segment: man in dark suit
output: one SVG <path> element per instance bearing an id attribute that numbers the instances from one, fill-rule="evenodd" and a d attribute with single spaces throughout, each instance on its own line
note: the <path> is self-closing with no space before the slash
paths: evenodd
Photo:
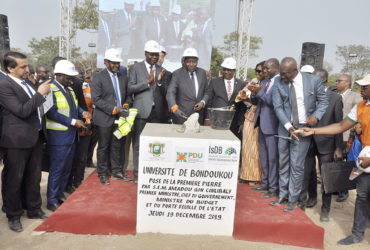
<path id="1" fill-rule="evenodd" d="M 287 57 L 282 60 L 280 67 L 280 76 L 276 80 L 272 95 L 274 109 L 279 122 L 278 135 L 283 136 L 278 139 L 279 159 L 279 198 L 269 203 L 272 205 L 279 205 L 288 200 L 288 202 L 283 211 L 289 212 L 295 209 L 302 187 L 304 176 L 304 162 L 311 141 L 311 137 L 299 137 L 295 134 L 295 130 L 305 126 L 315 126 L 324 114 L 328 104 L 327 95 L 319 77 L 309 74 L 299 72 L 297 68 L 297 64 L 294 58 Z"/>
<path id="2" fill-rule="evenodd" d="M 244 123 L 244 114 L 246 110 L 246 105 L 242 102 L 235 102 L 235 99 L 239 92 L 241 90 L 245 87 L 245 83 L 238 79 L 234 78 L 236 66 L 236 62 L 234 58 L 229 57 L 225 59 L 221 65 L 222 69 L 222 77 L 211 80 L 207 90 L 208 100 L 207 108 L 212 108 L 229 107 L 235 105 L 236 112 L 235 113 L 232 122 L 230 126 L 230 129 L 241 141 L 242 137 L 241 131 L 239 130 L 240 126 Z M 207 110 L 205 116 L 206 117 L 205 122 L 206 125 L 210 125 L 208 114 Z"/>
<path id="3" fill-rule="evenodd" d="M 128 109 L 131 99 L 128 94 L 127 84 L 128 84 L 127 76 L 119 73 L 120 64 L 123 60 L 121 58 L 118 50 L 111 48 L 106 51 L 104 62 L 107 68 L 94 75 L 91 89 L 92 95 L 92 101 L 95 106 L 93 114 L 93 123 L 98 127 L 99 139 L 97 152 L 98 166 L 98 173 L 101 184 L 105 185 L 109 184 L 108 176 L 109 172 L 108 167 L 111 166 L 112 179 L 127 181 L 131 180 L 125 173 L 123 167 L 121 157 L 124 157 L 121 151 L 125 142 L 125 137 L 118 139 L 112 134 L 118 126 L 115 122 L 119 117 L 120 115 L 127 116 L 128 114 Z"/>
<path id="4" fill-rule="evenodd" d="M 3 120 L 2 135 L 0 141 L 0 146 L 6 149 L 5 180 L 6 212 L 10 229 L 14 231 L 19 232 L 23 230 L 20 219 L 23 212 L 21 192 L 22 183 L 26 184 L 25 193 L 24 193 L 28 210 L 27 214 L 29 218 L 38 218 L 45 219 L 47 218 L 41 208 L 40 182 L 41 180 L 41 160 L 42 148 L 40 136 L 42 117 L 38 109 L 45 101 L 44 96 L 51 92 L 48 83 L 41 84 L 36 92 L 24 81 L 28 76 L 28 63 L 25 55 L 17 52 L 7 52 L 4 57 L 4 67 L 8 75 L 0 81 L 0 104 L 3 108 Z"/>
<path id="5" fill-rule="evenodd" d="M 264 64 L 263 70 L 267 78 L 261 82 L 261 85 L 252 84 L 249 88 L 252 94 L 251 98 L 252 104 L 257 105 L 254 127 L 259 127 L 258 143 L 262 172 L 262 177 L 261 186 L 253 189 L 257 191 L 268 191 L 262 195 L 262 198 L 270 198 L 278 196 L 278 158 L 277 137 L 274 136 L 277 134 L 278 120 L 275 114 L 272 99 L 273 88 L 276 80 L 279 76 L 279 62 L 275 57 L 267 60 Z"/>
<path id="6" fill-rule="evenodd" d="M 140 135 L 147 122 L 154 123 L 167 123 L 169 114 L 166 104 L 165 96 L 167 87 L 162 84 L 162 80 L 165 71 L 161 66 L 157 65 L 160 51 L 160 46 L 157 41 L 150 40 L 144 45 L 145 56 L 145 60 L 135 64 L 129 69 L 129 82 L 128 87 L 129 93 L 133 95 L 134 102 L 133 103 L 133 107 L 138 109 L 139 111 L 134 124 L 133 139 L 133 152 L 134 174 L 134 181 L 137 182 L 138 176 L 139 144 L 140 146 Z"/>
<path id="7" fill-rule="evenodd" d="M 76 95 L 71 87 L 73 77 L 78 74 L 73 63 L 67 60 L 60 60 L 55 65 L 54 71 L 55 79 L 50 85 L 53 95 L 53 106 L 46 112 L 47 144 L 47 148 L 49 153 L 50 163 L 47 192 L 47 209 L 54 211 L 67 199 L 63 193 L 67 185 L 72 165 L 72 162 L 75 150 L 75 143 L 78 139 L 78 128 L 87 128 L 81 118 L 91 118 L 91 114 L 79 107 Z"/>
<path id="8" fill-rule="evenodd" d="M 300 201 L 300 206 L 303 210 L 306 204 L 308 187 L 311 186 L 310 189 L 315 193 L 311 194 L 306 207 L 313 207 L 317 201 L 317 184 L 316 163 L 315 156 L 317 156 L 319 161 L 319 167 L 321 172 L 322 163 L 331 162 L 334 160 L 338 160 L 342 158 L 342 145 L 343 137 L 342 132 L 333 136 L 314 135 L 308 153 L 306 157 L 304 170 L 305 174 Z M 327 89 L 326 90 L 328 96 L 329 104 L 324 115 L 320 120 L 315 127 L 321 127 L 342 121 L 343 115 L 343 103 L 340 95 Z M 322 193 L 322 204 L 320 221 L 325 222 L 329 222 L 329 215 L 331 200 L 331 194 L 325 194 L 323 182 L 321 187 Z M 328 77 L 328 72 L 323 69 L 319 69 L 314 72 L 314 75 L 321 77 L 323 85 L 326 86 Z"/>
<path id="9" fill-rule="evenodd" d="M 180 46 L 182 43 L 181 39 L 182 33 L 186 26 L 181 20 L 181 6 L 179 5 L 175 5 L 173 9 L 170 17 L 168 21 L 167 20 L 165 42 L 166 46 Z"/>
<path id="10" fill-rule="evenodd" d="M 204 69 L 197 67 L 199 57 L 197 51 L 193 48 L 187 48 L 182 55 L 183 67 L 174 71 L 172 77 L 170 85 L 169 85 L 166 97 L 169 107 L 174 115 L 173 123 L 178 124 L 183 124 L 187 117 L 196 112 L 199 112 L 199 123 L 203 126 L 205 115 L 205 106 L 208 102 L 207 88 L 208 84 L 206 73 Z"/>
<path id="11" fill-rule="evenodd" d="M 146 41 L 150 40 L 154 40 L 161 44 L 165 43 L 164 42 L 166 31 L 166 21 L 162 15 L 161 17 L 161 10 L 160 1 L 158 0 L 152 0 L 151 2 L 150 0 L 150 5 L 149 10 L 150 8 L 150 15 L 145 18 L 143 22 L 143 26 L 144 30 L 145 38 Z"/>

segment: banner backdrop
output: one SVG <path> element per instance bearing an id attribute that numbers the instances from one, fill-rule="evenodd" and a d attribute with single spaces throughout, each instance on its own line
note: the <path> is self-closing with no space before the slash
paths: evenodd
<path id="1" fill-rule="evenodd" d="M 211 0 L 99 0 L 99 25 L 97 49 L 97 64 L 99 68 L 104 68 L 104 53 L 107 48 L 116 48 L 120 50 L 124 61 L 123 65 L 129 65 L 144 59 L 144 45 L 147 40 L 155 40 L 165 47 L 167 54 L 163 67 L 171 71 L 181 67 L 181 58 L 183 51 L 187 48 L 192 47 L 197 49 L 199 56 L 198 66 L 209 71 L 210 66 L 214 25 L 215 1 Z"/>

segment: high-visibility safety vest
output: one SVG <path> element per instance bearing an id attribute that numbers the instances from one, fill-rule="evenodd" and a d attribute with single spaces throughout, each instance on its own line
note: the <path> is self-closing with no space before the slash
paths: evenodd
<path id="1" fill-rule="evenodd" d="M 370 146 L 370 105 L 366 105 L 367 100 L 364 100 L 357 104 L 357 120 L 361 125 L 362 130 L 362 134 L 361 138 L 362 148 L 364 148 L 366 146 Z"/>
<path id="2" fill-rule="evenodd" d="M 118 129 L 113 133 L 116 138 L 119 139 L 120 139 L 130 133 L 136 117 L 138 113 L 138 109 L 134 108 L 130 108 L 128 117 L 125 118 L 120 116 L 118 124 Z"/>
<path id="3" fill-rule="evenodd" d="M 66 98 L 60 89 L 53 83 L 51 85 L 50 83 L 50 88 L 53 93 L 54 97 L 55 96 L 57 108 L 57 112 L 67 117 L 70 117 L 70 109 L 69 104 Z M 46 116 L 46 129 L 62 131 L 67 131 L 68 127 L 52 120 Z M 72 96 L 75 104 L 76 109 L 78 108 L 78 104 L 76 96 L 73 90 L 69 87 L 68 88 L 68 89 Z"/>
<path id="4" fill-rule="evenodd" d="M 84 98 L 86 105 L 90 114 L 92 114 L 93 108 L 91 93 L 91 88 L 89 84 L 85 82 L 82 87 Z"/>

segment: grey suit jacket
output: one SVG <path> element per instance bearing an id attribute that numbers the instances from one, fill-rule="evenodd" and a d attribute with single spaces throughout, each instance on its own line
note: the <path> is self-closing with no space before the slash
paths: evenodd
<path id="1" fill-rule="evenodd" d="M 112 81 L 107 69 L 105 69 L 95 74 L 94 74 L 92 83 L 91 88 L 92 102 L 95 107 L 93 113 L 93 122 L 97 125 L 103 127 L 109 127 L 113 125 L 115 117 L 112 113 L 114 108 L 117 104 L 116 97 Z M 119 86 L 121 97 L 121 105 L 125 103 L 131 104 L 131 99 L 128 95 L 127 86 L 128 81 L 126 75 L 122 75 L 118 73 Z"/>
<path id="2" fill-rule="evenodd" d="M 321 127 L 325 126 L 342 121 L 343 113 L 343 105 L 342 98 L 339 94 L 329 90 L 327 92 L 329 103 L 325 113 L 321 119 L 317 124 L 316 127 Z M 335 148 L 341 148 L 342 150 L 343 144 L 343 133 L 333 135 L 314 135 L 314 139 L 316 143 L 318 150 L 320 154 L 328 154 L 334 152 Z"/>
<path id="3" fill-rule="evenodd" d="M 184 112 L 188 116 L 195 112 L 193 109 L 195 104 L 203 100 L 207 105 L 208 99 L 207 90 L 208 84 L 205 70 L 201 68 L 196 68 L 196 73 L 199 86 L 197 96 L 195 96 L 195 90 L 192 84 L 189 73 L 184 66 L 183 67 L 173 72 L 172 77 L 167 93 L 166 97 L 170 110 L 173 105 L 177 104 L 180 110 Z M 199 120 L 202 125 L 204 121 L 204 108 L 199 111 Z M 175 118 L 175 123 L 182 123 L 183 121 L 178 120 Z"/>
<path id="4" fill-rule="evenodd" d="M 163 69 L 160 65 L 156 65 L 155 82 L 155 88 L 153 89 L 147 82 L 149 74 L 144 61 L 132 65 L 129 71 L 129 77 L 128 90 L 130 94 L 134 97 L 133 107 L 138 109 L 139 111 L 137 118 L 147 119 L 152 111 L 153 104 L 155 104 L 156 113 L 161 121 L 162 122 L 167 122 L 168 117 L 169 113 L 165 96 L 166 96 L 167 82 L 162 80 L 163 84 L 158 82 L 158 76 Z"/>
<path id="5" fill-rule="evenodd" d="M 363 100 L 360 94 L 354 92 L 350 90 L 348 90 L 346 94 L 342 97 L 343 99 L 343 119 L 347 116 L 355 104 L 356 104 L 362 101 Z M 350 133 L 350 131 L 348 130 L 343 133 L 343 137 L 344 141 L 347 141 Z"/>
<path id="6" fill-rule="evenodd" d="M 304 73 L 302 73 L 303 87 L 304 101 L 305 109 L 307 117 L 311 116 L 315 116 L 320 120 L 324 114 L 328 105 L 328 98 L 324 87 L 321 82 L 321 78 L 317 76 Z M 289 132 L 285 129 L 284 125 L 289 122 L 292 123 L 291 118 L 290 91 L 289 84 L 283 81 L 280 76 L 276 78 L 273 90 L 272 97 L 275 113 L 279 121 L 278 135 L 289 136 Z"/>

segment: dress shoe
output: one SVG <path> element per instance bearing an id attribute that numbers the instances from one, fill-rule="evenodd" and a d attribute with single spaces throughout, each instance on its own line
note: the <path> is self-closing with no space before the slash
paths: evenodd
<path id="1" fill-rule="evenodd" d="M 40 208 L 39 210 L 38 210 L 35 212 L 31 213 L 27 213 L 27 217 L 30 219 L 40 219 L 44 220 L 48 218 L 45 214 Z"/>
<path id="2" fill-rule="evenodd" d="M 268 191 L 262 195 L 260 196 L 263 198 L 267 198 L 265 199 L 269 198 L 278 197 L 278 196 L 277 192 L 272 192 Z"/>
<path id="3" fill-rule="evenodd" d="M 130 177 L 126 176 L 121 173 L 116 173 L 118 174 L 112 174 L 112 177 L 111 178 L 116 180 L 131 181 L 132 179 Z"/>
<path id="4" fill-rule="evenodd" d="M 267 191 L 267 188 L 262 186 L 261 186 L 257 187 L 251 189 L 254 191 L 259 191 L 264 192 L 262 191 Z"/>
<path id="5" fill-rule="evenodd" d="M 58 201 L 60 205 L 64 203 L 66 200 L 66 198 L 64 197 L 60 198 L 59 197 Z"/>
<path id="6" fill-rule="evenodd" d="M 65 192 L 69 194 L 72 194 L 76 189 L 73 185 L 71 186 L 67 186 L 64 191 Z"/>
<path id="7" fill-rule="evenodd" d="M 284 210 L 284 212 L 290 212 L 294 211 L 297 205 L 297 203 L 295 202 L 288 202 L 285 207 Z"/>
<path id="8" fill-rule="evenodd" d="M 22 225 L 20 221 L 20 218 L 16 218 L 12 219 L 8 219 L 8 223 L 9 227 L 12 231 L 19 232 L 23 231 Z"/>
<path id="9" fill-rule="evenodd" d="M 317 198 L 309 198 L 307 201 L 306 206 L 307 208 L 311 208 L 315 206 L 316 206 L 317 202 Z"/>
<path id="10" fill-rule="evenodd" d="M 297 206 L 304 212 L 305 212 L 306 205 L 305 202 L 298 202 Z"/>
<path id="11" fill-rule="evenodd" d="M 136 185 L 138 182 L 138 178 L 136 176 L 133 180 L 133 181 Z"/>
<path id="12" fill-rule="evenodd" d="M 345 238 L 338 241 L 338 244 L 341 245 L 350 245 L 352 244 L 361 242 L 363 239 L 353 235 L 353 234 Z"/>
<path id="13" fill-rule="evenodd" d="M 287 201 L 287 199 L 285 198 L 279 198 L 277 199 L 272 201 L 268 204 L 275 206 L 279 206 Z"/>
<path id="14" fill-rule="evenodd" d="M 349 195 L 348 191 L 342 191 L 341 193 L 340 191 L 336 200 L 336 202 L 342 202 L 346 201 Z"/>
<path id="15" fill-rule="evenodd" d="M 322 222 L 329 222 L 329 212 L 323 211 L 321 211 L 320 220 Z"/>
<path id="16" fill-rule="evenodd" d="M 97 166 L 93 163 L 87 163 L 86 166 L 88 168 L 97 168 Z"/>
<path id="17" fill-rule="evenodd" d="M 3 213 L 6 213 L 6 209 L 4 205 L 3 204 L 1 209 Z"/>
<path id="18" fill-rule="evenodd" d="M 110 183 L 107 177 L 108 176 L 103 175 L 101 176 L 99 176 L 100 183 L 103 185 L 109 185 Z"/>
<path id="19" fill-rule="evenodd" d="M 48 210 L 53 211 L 53 212 L 58 209 L 58 207 L 61 205 L 59 203 L 55 203 L 53 204 L 47 204 L 47 206 L 46 206 Z"/>

